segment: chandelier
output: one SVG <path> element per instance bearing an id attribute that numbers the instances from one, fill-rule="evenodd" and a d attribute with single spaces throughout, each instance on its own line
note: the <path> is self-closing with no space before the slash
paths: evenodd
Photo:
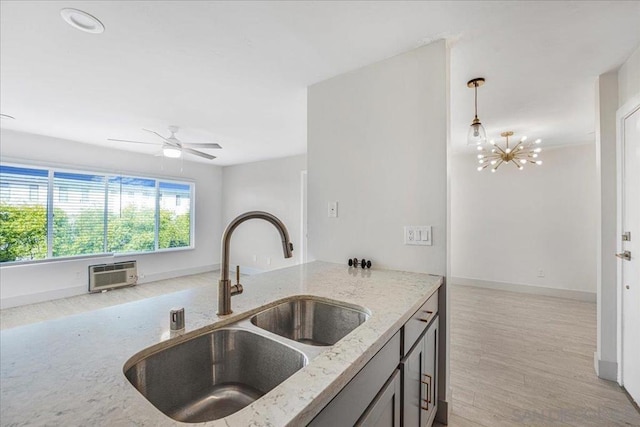
<path id="1" fill-rule="evenodd" d="M 523 136 L 517 144 L 512 149 L 509 145 L 509 138 L 514 134 L 511 130 L 500 134 L 506 139 L 506 143 L 503 148 L 493 140 L 490 140 L 491 148 L 490 153 L 484 153 L 485 148 L 479 145 L 477 150 L 482 152 L 477 155 L 479 165 L 477 170 L 481 171 L 491 165 L 491 172 L 494 173 L 504 163 L 513 163 L 519 170 L 523 170 L 524 166 L 528 163 L 537 165 L 541 165 L 542 161 L 537 159 L 542 149 L 538 146 L 542 139 L 537 139 L 532 142 L 526 142 L 527 137 Z"/>

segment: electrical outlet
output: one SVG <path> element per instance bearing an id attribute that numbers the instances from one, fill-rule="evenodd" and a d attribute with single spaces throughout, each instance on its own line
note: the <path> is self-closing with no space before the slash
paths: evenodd
<path id="1" fill-rule="evenodd" d="M 266 263 L 267 265 L 271 265 L 271 257 L 266 257 Z"/>
<path id="2" fill-rule="evenodd" d="M 257 255 L 254 254 L 253 257 L 253 261 L 256 262 L 258 261 L 258 259 Z"/>
<path id="3" fill-rule="evenodd" d="M 407 245 L 432 246 L 432 226 L 404 226 L 404 244 Z"/>
<path id="4" fill-rule="evenodd" d="M 543 269 L 538 269 L 538 272 L 537 276 L 541 278 L 545 277 L 545 273 Z"/>
<path id="5" fill-rule="evenodd" d="M 328 217 L 331 218 L 337 218 L 338 216 L 338 202 L 336 201 L 334 202 L 329 202 L 328 205 Z"/>

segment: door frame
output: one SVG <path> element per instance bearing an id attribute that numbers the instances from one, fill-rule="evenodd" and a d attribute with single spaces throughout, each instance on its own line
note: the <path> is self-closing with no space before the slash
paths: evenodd
<path id="1" fill-rule="evenodd" d="M 307 256 L 308 250 L 307 209 L 307 198 L 308 194 L 307 183 L 307 169 L 300 172 L 300 181 L 301 185 L 300 192 L 301 203 L 300 210 L 300 255 L 299 262 L 303 264 L 307 262 L 308 258 Z"/>
<path id="2" fill-rule="evenodd" d="M 627 118 L 640 109 L 640 94 L 637 94 L 616 111 L 616 176 L 617 189 L 616 252 L 622 253 L 622 243 L 621 236 L 623 232 L 622 228 L 624 217 L 623 206 L 624 184 L 624 142 L 623 138 L 624 132 L 624 123 Z M 619 385 L 623 385 L 623 335 L 623 309 L 622 298 L 623 294 L 622 273 L 622 264 L 623 260 L 619 259 L 617 263 L 617 276 L 616 280 L 617 292 L 617 360 L 618 369 L 617 376 L 617 381 Z"/>

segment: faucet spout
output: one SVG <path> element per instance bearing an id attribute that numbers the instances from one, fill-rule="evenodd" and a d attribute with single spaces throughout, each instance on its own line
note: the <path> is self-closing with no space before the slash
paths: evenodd
<path id="1" fill-rule="evenodd" d="M 285 258 L 291 258 L 293 249 L 286 226 L 275 216 L 267 212 L 261 211 L 251 211 L 240 215 L 230 222 L 226 228 L 222 236 L 221 259 L 220 267 L 221 273 L 218 288 L 218 315 L 226 315 L 232 313 L 231 306 L 231 296 L 242 293 L 242 287 L 239 283 L 231 287 L 229 276 L 229 253 L 231 236 L 234 230 L 242 223 L 251 219 L 262 219 L 274 225 L 278 231 L 282 241 L 283 253 Z"/>

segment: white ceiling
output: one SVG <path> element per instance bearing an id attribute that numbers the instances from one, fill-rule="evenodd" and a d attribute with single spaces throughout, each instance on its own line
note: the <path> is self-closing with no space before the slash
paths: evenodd
<path id="1" fill-rule="evenodd" d="M 181 125 L 179 136 L 184 142 L 217 142 L 223 146 L 211 164 L 228 165 L 306 152 L 306 86 L 417 47 L 436 39 L 447 38 L 451 43 L 451 132 L 454 149 L 465 150 L 466 130 L 473 117 L 473 91 L 466 87 L 467 80 L 483 75 L 488 81 L 479 91 L 479 115 L 490 137 L 497 137 L 503 129 L 544 139 L 546 145 L 576 144 L 594 141 L 594 85 L 597 75 L 615 69 L 640 45 L 640 1 L 528 2 L 513 1 L 345 2 L 68 1 L 0 1 L 0 110 L 17 118 L 0 122 L 5 128 L 156 154 L 156 147 L 105 141 L 109 138 L 154 141 L 141 127 L 164 132 L 168 125 Z M 70 27 L 60 18 L 59 9 L 72 6 L 99 17 L 107 29 L 102 35 L 87 34 Z"/>

